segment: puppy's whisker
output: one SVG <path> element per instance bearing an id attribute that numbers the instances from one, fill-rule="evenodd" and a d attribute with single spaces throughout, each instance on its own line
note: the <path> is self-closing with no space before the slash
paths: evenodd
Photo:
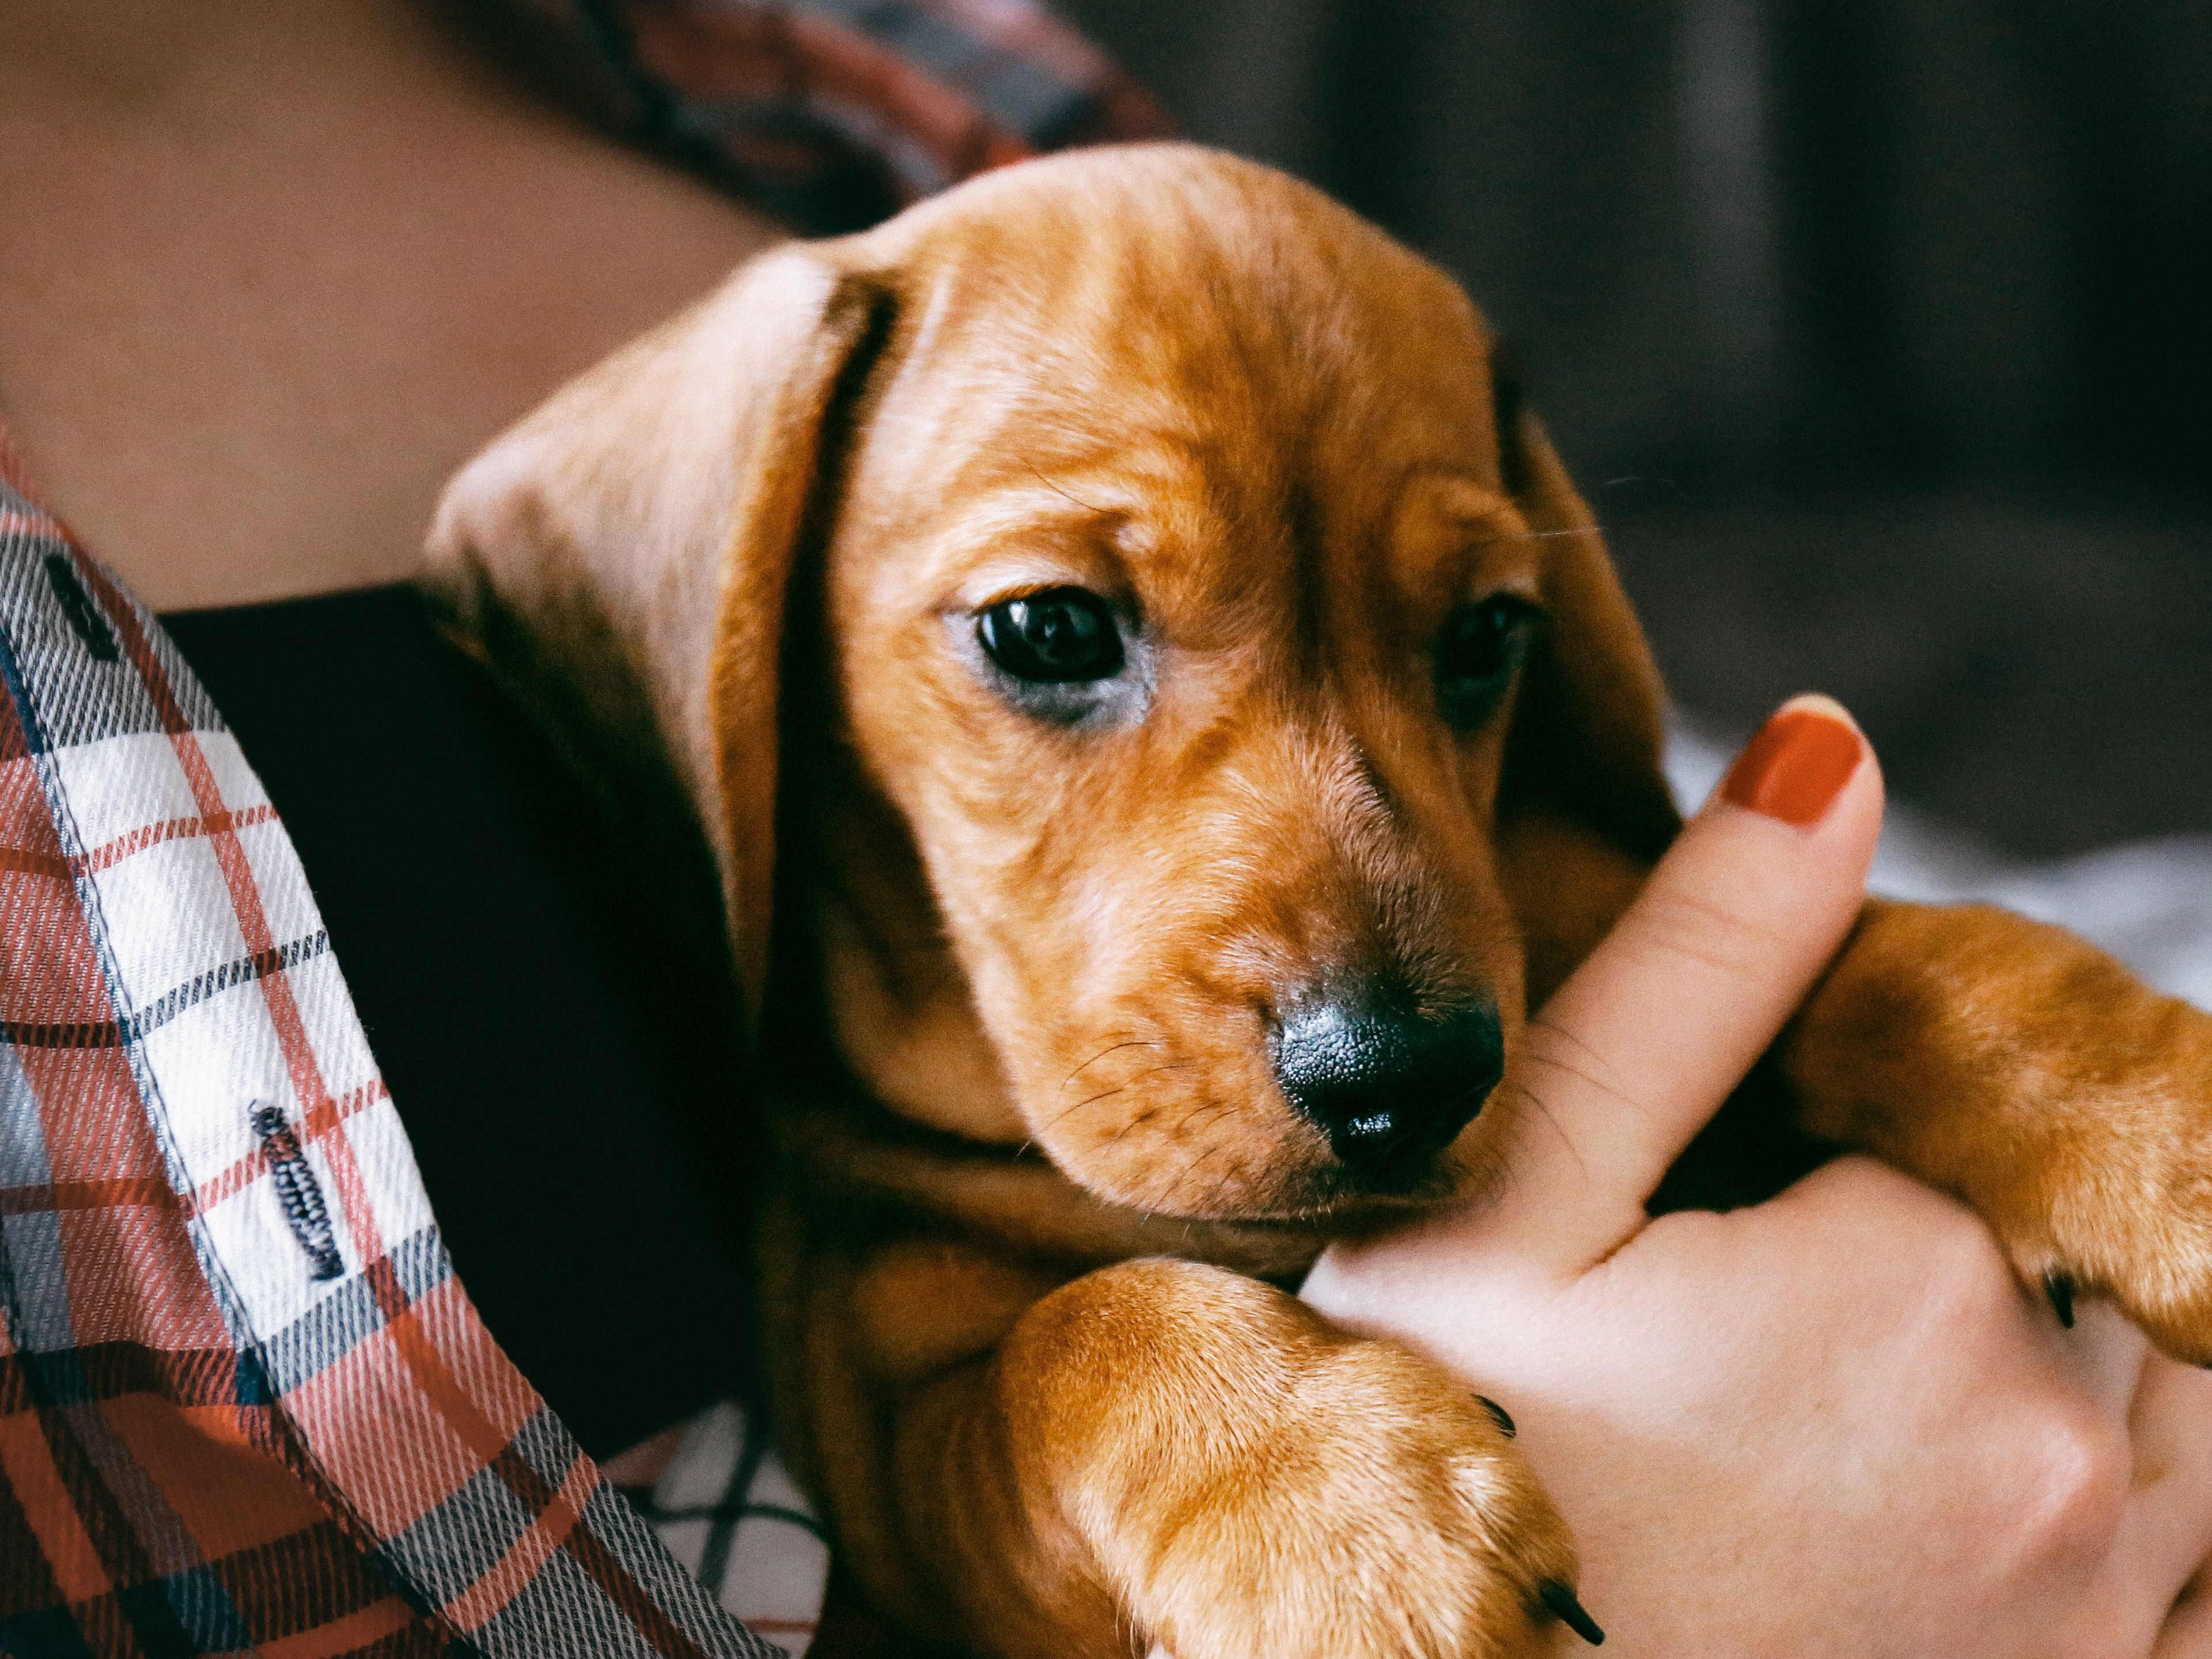
<path id="1" fill-rule="evenodd" d="M 1618 1087 L 1581 1068 L 1555 1056 L 1545 1055 L 1530 1055 L 1530 1063 L 1561 1072 L 1583 1083 L 1591 1088 L 1624 1102 L 1628 1102 L 1629 1097 Z"/>
<path id="2" fill-rule="evenodd" d="M 1104 1143 L 1101 1150 L 1114 1146 L 1132 1129 L 1157 1116 L 1164 1108 L 1157 1105 L 1148 1109 L 1126 1121 L 1119 1130 Z"/>
<path id="3" fill-rule="evenodd" d="M 1167 1195 L 1170 1201 L 1178 1198 L 1185 1186 L 1191 1184 L 1209 1162 L 1223 1154 L 1228 1148 L 1218 1143 L 1193 1162 L 1188 1163 Z"/>
<path id="4" fill-rule="evenodd" d="M 1587 1174 L 1588 1167 L 1572 1139 L 1567 1134 L 1556 1116 L 1540 1097 L 1524 1085 L 1516 1082 L 1503 1085 L 1534 1107 L 1540 1113 Z"/>
<path id="5" fill-rule="evenodd" d="M 1444 1099 L 1435 1109 L 1440 1115 L 1449 1111 L 1471 1098 L 1479 1103 L 1494 1091 L 1495 1085 L 1471 1085 Z"/>
<path id="6" fill-rule="evenodd" d="M 1051 1118 L 1039 1130 L 1040 1133 L 1049 1130 L 1076 1112 L 1125 1091 L 1130 1085 L 1125 1082 L 1064 1109 Z"/>
<path id="7" fill-rule="evenodd" d="M 1132 1047 L 1160 1047 L 1157 1041 L 1144 1039 L 1131 1039 L 1110 1045 L 1080 1064 L 1064 1079 L 1060 1089 L 1064 1091 L 1081 1073 L 1110 1054 Z"/>
<path id="8" fill-rule="evenodd" d="M 1547 1031 L 1573 1043 L 1595 1060 L 1602 1058 L 1597 1050 L 1577 1035 L 1563 1025 L 1532 1014 L 1525 1020 L 1528 1026 Z"/>
<path id="9" fill-rule="evenodd" d="M 1164 1072 L 1193 1070 L 1196 1067 L 1189 1061 L 1166 1061 L 1147 1068 L 1125 1079 L 1123 1087 L 1128 1087 Z"/>
<path id="10" fill-rule="evenodd" d="M 1115 1089 L 1094 1097 L 1055 1115 L 1045 1127 L 1049 1128 L 1073 1111 L 1122 1091 L 1161 1072 L 1193 1069 L 1190 1062 L 1170 1061 L 1152 1067 L 1128 1079 Z M 1104 1145 L 1110 1146 L 1120 1140 L 1129 1129 L 1157 1115 L 1164 1107 L 1156 1104 L 1127 1122 Z"/>
<path id="11" fill-rule="evenodd" d="M 1183 1181 L 1178 1182 L 1178 1194 L 1182 1186 L 1188 1184 L 1195 1186 L 1198 1176 L 1208 1164 L 1225 1152 L 1227 1148 L 1217 1147 L 1190 1166 Z"/>
<path id="12" fill-rule="evenodd" d="M 1232 1115 L 1242 1109 L 1237 1103 L 1209 1103 L 1195 1109 L 1185 1116 L 1179 1127 L 1186 1131 L 1226 1115 Z"/>

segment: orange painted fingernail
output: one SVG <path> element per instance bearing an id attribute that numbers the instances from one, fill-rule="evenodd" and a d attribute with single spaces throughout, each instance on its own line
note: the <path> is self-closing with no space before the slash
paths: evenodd
<path id="1" fill-rule="evenodd" d="M 1819 822 L 1856 769 L 1865 746 L 1858 731 L 1836 713 L 1816 704 L 1788 706 L 1770 718 L 1736 759 L 1720 787 L 1723 799 L 1737 805 L 1802 828 Z"/>

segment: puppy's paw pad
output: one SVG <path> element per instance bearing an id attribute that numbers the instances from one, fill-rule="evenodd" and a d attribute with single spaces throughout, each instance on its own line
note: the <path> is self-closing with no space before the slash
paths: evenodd
<path id="1" fill-rule="evenodd" d="M 1132 1597 L 1141 1624 L 1181 1659 L 1516 1659 L 1563 1652 L 1604 1636 L 1576 1594 L 1577 1561 L 1568 1530 L 1507 1436 L 1510 1419 L 1415 1356 L 1389 1344 L 1364 1342 L 1336 1348 L 1300 1381 L 1297 1408 L 1158 1546 Z"/>

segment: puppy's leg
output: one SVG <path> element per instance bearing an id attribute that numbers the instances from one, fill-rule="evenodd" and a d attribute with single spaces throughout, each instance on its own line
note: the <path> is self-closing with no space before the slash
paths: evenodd
<path id="1" fill-rule="evenodd" d="M 871 1494 L 849 1478 L 839 1528 L 856 1507 L 877 1511 L 854 1532 L 875 1541 L 877 1561 L 854 1565 L 927 1627 L 970 1650 L 1023 1659 L 1127 1659 L 1157 1639 L 1180 1659 L 1455 1659 L 1554 1653 L 1562 1629 L 1541 1598 L 1574 1583 L 1577 1566 L 1570 1537 L 1535 1480 L 1478 1401 L 1435 1366 L 1398 1346 L 1341 1334 L 1282 1291 L 1230 1272 L 1190 1262 L 1147 1258 L 1100 1270 L 1061 1286 L 1028 1308 L 993 1350 L 876 1396 L 883 1483 Z"/>
<path id="2" fill-rule="evenodd" d="M 1918 906 L 1873 900 L 1837 961 L 1784 1036 L 1778 1053 L 1804 1128 L 1827 1143 L 1862 1148 L 1964 1199 L 1992 1224 L 2027 1284 L 2046 1285 L 2063 1316 L 2074 1291 L 2107 1291 L 2168 1352 L 2201 1364 L 2212 1360 L 2212 1017 L 2144 987 L 2116 962 L 2067 933 L 1991 908 Z M 1547 995 L 1603 934 L 1640 884 L 1644 867 L 1569 822 L 1533 817 L 1508 827 L 1501 848 L 1529 939 L 1531 997 Z"/>
<path id="3" fill-rule="evenodd" d="M 1060 1571 L 1103 1585 L 1141 1638 L 1161 1641 L 1180 1659 L 1398 1659 L 1553 1652 L 1559 1627 L 1540 1600 L 1547 1585 L 1571 1585 L 1577 1565 L 1567 1533 L 1536 1482 L 1479 1401 L 1431 1364 L 1393 1345 L 1344 1336 L 1287 1296 L 1256 1281 L 1200 1264 L 1153 1258 L 1102 1270 L 1062 1288 L 1029 1312 L 988 1364 L 919 1407 L 901 1449 L 910 1500 L 990 1472 L 1005 1485 L 1004 1532 L 964 1540 L 969 1559 L 1033 1540 Z M 1122 1652 L 1129 1630 L 1095 1631 L 1099 1652 Z M 945 1536 L 957 1537 L 961 1522 L 948 1512 Z"/>
<path id="4" fill-rule="evenodd" d="M 2064 1318 L 2075 1289 L 2109 1292 L 2162 1348 L 2198 1364 L 2212 1362 L 2212 1016 L 2145 988 L 2115 961 L 2067 933 L 1987 906 L 1937 908 L 1871 902 L 1844 951 L 1785 1036 L 1782 1057 L 1808 1130 L 1831 1141 L 1861 1147 L 1966 1200 L 1992 1224 L 2027 1283 L 2045 1285 Z"/>

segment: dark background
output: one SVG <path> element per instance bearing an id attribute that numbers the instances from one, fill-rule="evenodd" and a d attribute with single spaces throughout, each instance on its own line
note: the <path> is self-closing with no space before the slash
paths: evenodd
<path id="1" fill-rule="evenodd" d="M 1841 696 L 1869 725 L 1898 789 L 2018 853 L 2059 854 L 2121 837 L 2212 827 L 2212 6 L 2204 0 L 1059 0 L 1059 6 L 1162 96 L 1190 136 L 1282 165 L 1328 189 L 1461 275 L 1522 359 L 1537 402 L 1606 527 L 1678 699 L 1720 732 L 1740 732 L 1789 692 L 1814 685 Z"/>

